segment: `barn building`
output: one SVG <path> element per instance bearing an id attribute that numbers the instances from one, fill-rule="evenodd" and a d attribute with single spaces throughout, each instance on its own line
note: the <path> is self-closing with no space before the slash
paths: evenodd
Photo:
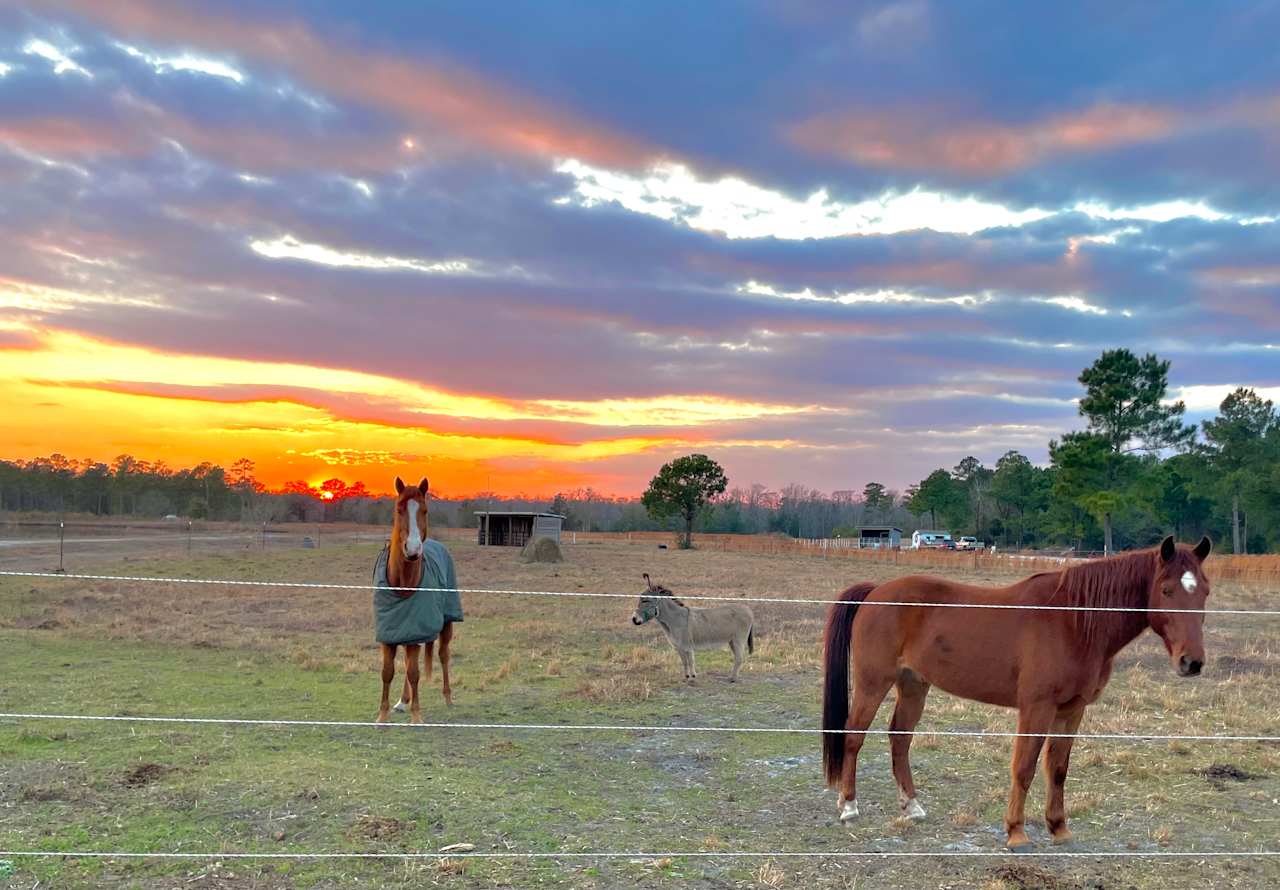
<path id="1" fill-rule="evenodd" d="M 478 522 L 478 543 L 482 545 L 523 547 L 527 543 L 537 537 L 548 537 L 560 544 L 563 515 L 546 512 L 520 511 L 476 511 Z"/>
<path id="2" fill-rule="evenodd" d="M 858 549 L 899 549 L 901 546 L 902 530 L 895 527 L 860 527 L 858 531 Z"/>

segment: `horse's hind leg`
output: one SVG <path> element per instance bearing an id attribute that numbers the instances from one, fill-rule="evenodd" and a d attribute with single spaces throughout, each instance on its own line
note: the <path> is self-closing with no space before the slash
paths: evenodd
<path id="1" fill-rule="evenodd" d="M 913 820 L 920 821 L 926 817 L 926 812 L 917 799 L 909 758 L 909 750 L 914 735 L 901 733 L 911 733 L 921 717 L 930 685 L 914 672 L 904 668 L 899 674 L 897 682 L 897 700 L 890 724 L 890 742 L 893 772 L 898 788 L 898 801 L 904 815 Z"/>
<path id="2" fill-rule="evenodd" d="M 419 679 L 420 675 L 419 658 L 419 644 L 406 644 L 405 648 L 406 658 L 406 684 L 409 690 L 410 723 L 418 724 L 422 722 L 419 694 Z"/>
<path id="3" fill-rule="evenodd" d="M 1066 738 L 1055 736 L 1049 740 L 1044 762 L 1047 795 L 1046 806 L 1046 823 L 1055 845 L 1071 842 L 1072 835 L 1067 826 L 1064 802 L 1064 787 L 1074 740 L 1073 735 L 1077 732 L 1084 713 L 1084 704 L 1060 709 L 1053 725 L 1053 732 L 1064 734 Z"/>
<path id="4" fill-rule="evenodd" d="M 442 690 L 446 705 L 452 705 L 453 699 L 450 678 L 451 644 L 453 633 L 452 622 L 447 622 L 443 625 L 439 638 L 439 656 L 442 674 Z M 431 672 L 430 662 L 431 656 L 431 644 L 427 643 L 427 676 L 430 680 Z"/>
<path id="5" fill-rule="evenodd" d="M 395 646 L 383 643 L 380 647 L 381 655 L 381 671 L 382 687 L 380 705 L 377 717 L 377 723 L 384 723 L 388 720 L 390 708 L 389 695 L 390 686 L 395 674 Z"/>
<path id="6" fill-rule="evenodd" d="M 846 726 L 844 763 L 839 795 L 840 821 L 846 824 L 860 815 L 856 792 L 857 758 L 865 739 L 865 731 L 874 719 L 879 707 L 893 682 L 893 675 L 879 676 L 859 673 L 856 680 L 853 700 Z"/>

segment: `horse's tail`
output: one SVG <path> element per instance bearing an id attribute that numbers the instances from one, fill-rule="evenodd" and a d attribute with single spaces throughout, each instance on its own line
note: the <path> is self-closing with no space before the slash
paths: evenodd
<path id="1" fill-rule="evenodd" d="M 845 728 L 849 711 L 849 669 L 853 622 L 858 608 L 875 587 L 875 583 L 865 582 L 850 587 L 841 594 L 838 602 L 830 607 L 825 630 L 824 650 L 823 729 L 823 761 L 827 783 L 832 786 L 839 781 L 842 773 L 845 749 L 845 736 L 837 731 Z"/>
<path id="2" fill-rule="evenodd" d="M 747 641 L 748 654 L 752 654 L 754 650 L 754 628 L 752 625 L 749 629 Z"/>

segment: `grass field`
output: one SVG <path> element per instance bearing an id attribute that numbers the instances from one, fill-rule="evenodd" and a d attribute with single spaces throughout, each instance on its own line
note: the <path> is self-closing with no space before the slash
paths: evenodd
<path id="1" fill-rule="evenodd" d="M 653 732 L 562 732 L 245 727 L 0 721 L 0 849 L 254 851 L 435 851 L 450 843 L 474 843 L 476 851 L 1000 851 L 1010 740 L 920 737 L 912 757 L 929 820 L 919 825 L 899 820 L 885 741 L 873 736 L 863 750 L 860 792 L 865 817 L 850 831 L 836 825 L 834 794 L 822 786 L 816 736 Z M 0 711 L 371 720 L 379 690 L 368 592 L 0 578 Z M 683 684 L 677 658 L 655 628 L 630 625 L 631 600 L 544 598 L 473 594 L 455 641 L 455 705 L 446 715 L 436 681 L 424 695 L 426 720 L 804 727 L 819 725 L 821 605 L 758 605 L 756 650 L 737 685 L 726 683 L 730 653 L 700 653 L 697 685 Z M 964 859 L 939 857 L 913 860 L 649 859 L 542 861 L 153 861 L 46 859 L 16 861 L 10 887 L 242 888 L 408 886 L 1059 888 L 1259 887 L 1280 883 L 1280 860 Z M 1237 851 L 1280 848 L 1280 745 L 1257 743 L 1141 743 L 1082 741 L 1076 748 L 1066 795 L 1078 852 Z M 1208 623 L 1206 676 L 1180 681 L 1150 634 L 1124 652 L 1102 703 L 1089 711 L 1082 732 L 1280 734 L 1280 619 L 1224 616 Z M 794 555 L 659 551 L 650 544 L 579 544 L 560 565 L 523 565 L 513 551 L 451 542 L 464 587 L 639 592 L 641 571 L 679 592 L 831 598 L 857 577 L 889 578 L 897 569 Z M 366 583 L 377 543 L 302 549 L 157 556 L 156 547 L 68 564 L 70 571 Z M 1013 714 L 933 692 L 920 729 L 1013 729 Z M 1218 584 L 1209 605 L 1280 607 L 1275 592 Z M 1045 847 L 1039 777 L 1027 809 L 1033 839 Z M 1005 583 L 1010 579 L 957 574 L 966 580 Z"/>

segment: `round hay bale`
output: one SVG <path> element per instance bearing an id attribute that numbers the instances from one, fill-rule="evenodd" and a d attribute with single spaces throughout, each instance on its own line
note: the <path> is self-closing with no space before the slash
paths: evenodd
<path id="1" fill-rule="evenodd" d="M 557 541 L 548 537 L 538 537 L 526 544 L 521 550 L 520 557 L 525 563 L 558 563 L 563 561 L 563 554 Z"/>

